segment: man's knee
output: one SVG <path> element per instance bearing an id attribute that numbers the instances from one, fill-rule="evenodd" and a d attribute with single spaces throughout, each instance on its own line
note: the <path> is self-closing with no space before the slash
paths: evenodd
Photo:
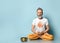
<path id="1" fill-rule="evenodd" d="M 41 39 L 51 40 L 55 39 L 53 37 L 53 35 L 46 33 L 40 37 L 42 38 Z"/>
<path id="2" fill-rule="evenodd" d="M 38 37 L 38 35 L 36 34 L 29 34 L 28 37 L 30 39 L 37 39 Z"/>

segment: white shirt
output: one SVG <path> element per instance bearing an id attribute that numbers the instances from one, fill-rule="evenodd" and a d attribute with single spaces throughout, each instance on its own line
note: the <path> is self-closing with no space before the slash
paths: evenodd
<path id="1" fill-rule="evenodd" d="M 45 26 L 48 25 L 48 20 L 45 18 L 41 19 L 37 18 L 35 18 L 32 23 L 33 26 L 34 24 L 35 28 L 35 32 L 41 32 L 45 30 Z"/>

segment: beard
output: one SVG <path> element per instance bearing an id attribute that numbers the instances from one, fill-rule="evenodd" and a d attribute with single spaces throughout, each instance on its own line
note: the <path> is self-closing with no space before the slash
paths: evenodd
<path id="1" fill-rule="evenodd" d="M 41 19 L 43 15 L 44 14 L 40 14 L 38 15 L 37 13 L 38 18 Z"/>
<path id="2" fill-rule="evenodd" d="M 41 19 L 42 17 L 43 16 L 39 16 L 37 17 Z"/>

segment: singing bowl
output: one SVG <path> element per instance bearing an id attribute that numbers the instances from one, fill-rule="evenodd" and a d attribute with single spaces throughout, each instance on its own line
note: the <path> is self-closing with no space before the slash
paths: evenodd
<path id="1" fill-rule="evenodd" d="M 21 37 L 20 41 L 21 40 L 23 42 L 27 42 L 28 38 L 26 37 Z"/>

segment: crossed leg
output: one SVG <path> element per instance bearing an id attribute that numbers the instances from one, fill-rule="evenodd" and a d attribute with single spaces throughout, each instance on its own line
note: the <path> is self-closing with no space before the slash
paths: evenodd
<path id="1" fill-rule="evenodd" d="M 34 40 L 40 38 L 43 40 L 53 40 L 53 35 L 46 33 L 42 35 L 34 34 L 30 34 L 29 33 L 28 38 Z"/>

